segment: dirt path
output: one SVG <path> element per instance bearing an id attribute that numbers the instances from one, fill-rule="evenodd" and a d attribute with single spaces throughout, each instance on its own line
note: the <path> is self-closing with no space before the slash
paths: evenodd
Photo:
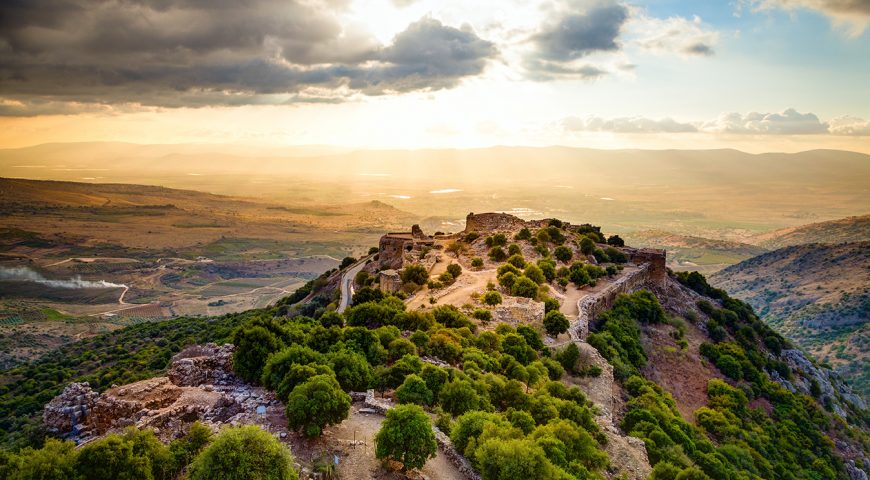
<path id="1" fill-rule="evenodd" d="M 476 292 L 481 293 L 485 291 L 487 283 L 496 281 L 496 269 L 473 271 L 464 270 L 454 285 L 444 288 L 432 291 L 425 288 L 419 292 L 415 297 L 408 301 L 408 309 L 412 310 L 430 306 L 429 300 L 430 296 L 436 298 L 438 305 L 450 304 L 459 307 L 466 303 L 470 303 L 470 295 Z M 446 271 L 446 264 L 444 268 Z"/>

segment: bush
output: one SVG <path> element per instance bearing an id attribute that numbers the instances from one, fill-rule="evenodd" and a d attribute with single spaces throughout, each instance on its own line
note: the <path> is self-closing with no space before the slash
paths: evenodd
<path id="1" fill-rule="evenodd" d="M 353 257 L 344 257 L 341 262 L 338 270 L 342 270 L 352 265 L 357 262 L 357 259 Z"/>
<path id="2" fill-rule="evenodd" d="M 556 354 L 556 359 L 565 370 L 569 372 L 574 373 L 581 354 L 575 342 L 571 342 Z"/>
<path id="3" fill-rule="evenodd" d="M 233 339 L 236 348 L 233 355 L 233 367 L 236 374 L 249 382 L 256 383 L 260 382 L 264 365 L 269 354 L 277 351 L 284 346 L 282 341 L 277 338 L 272 332 L 261 326 L 250 326 L 245 328 L 241 328 L 235 332 Z"/>
<path id="4" fill-rule="evenodd" d="M 151 430 L 138 430 L 134 427 L 128 427 L 122 435 L 111 434 L 88 444 L 82 448 L 76 461 L 76 470 L 81 477 L 91 480 L 140 479 L 167 479 L 172 476 L 173 459 L 167 447 L 162 444 Z"/>
<path id="5" fill-rule="evenodd" d="M 275 389 L 276 397 L 280 399 L 282 402 L 286 402 L 290 394 L 296 386 L 306 381 L 316 375 L 325 375 L 334 376 L 332 369 L 326 365 L 313 363 L 308 365 L 293 364 L 285 376 Z"/>
<path id="6" fill-rule="evenodd" d="M 390 458 L 403 464 L 404 469 L 418 469 L 423 467 L 428 459 L 435 456 L 438 447 L 429 417 L 418 405 L 400 405 L 388 411 L 382 426 L 376 437 L 376 457 L 380 459 Z"/>
<path id="7" fill-rule="evenodd" d="M 401 271 L 400 276 L 403 284 L 408 284 L 425 285 L 429 278 L 429 272 L 423 265 L 417 264 L 410 264 Z"/>
<path id="8" fill-rule="evenodd" d="M 358 353 L 344 349 L 329 354 L 329 365 L 333 371 L 336 379 L 343 390 L 350 391 L 363 391 L 367 390 L 373 378 L 372 368 L 364 356 Z"/>
<path id="9" fill-rule="evenodd" d="M 612 246 L 619 247 L 623 247 L 626 245 L 625 244 L 624 240 L 619 237 L 619 235 L 614 235 L 607 238 L 607 244 Z"/>
<path id="10" fill-rule="evenodd" d="M 478 393 L 470 382 L 466 380 L 454 380 L 444 385 L 439 394 L 439 398 L 445 411 L 457 416 L 472 410 L 485 410 L 489 405 L 489 401 Z"/>
<path id="11" fill-rule="evenodd" d="M 289 427 L 295 430 L 301 430 L 307 437 L 318 437 L 325 426 L 339 423 L 347 417 L 352 399 L 342 390 L 338 382 L 334 377 L 326 375 L 317 375 L 293 389 L 288 398 L 286 411 Z"/>
<path id="12" fill-rule="evenodd" d="M 526 262 L 524 258 L 521 254 L 515 254 L 508 258 L 506 263 L 512 265 L 518 269 L 522 269 L 526 266 Z"/>
<path id="13" fill-rule="evenodd" d="M 743 377 L 743 373 L 741 363 L 734 357 L 728 354 L 724 354 L 717 357 L 715 363 L 718 369 L 726 376 L 734 380 L 741 380 Z"/>
<path id="14" fill-rule="evenodd" d="M 514 273 L 510 271 L 498 276 L 498 281 L 501 286 L 508 290 L 510 290 L 517 281 L 519 277 Z"/>
<path id="15" fill-rule="evenodd" d="M 508 252 L 507 252 L 509 256 L 520 255 L 520 257 L 522 252 L 520 246 L 516 244 L 512 244 L 508 246 Z"/>
<path id="16" fill-rule="evenodd" d="M 78 453 L 73 442 L 69 441 L 62 441 L 52 438 L 47 438 L 43 448 L 36 450 L 29 448 L 21 450 L 17 455 L 13 455 L 7 467 L 12 469 L 8 473 L 4 471 L 3 454 L 0 450 L 0 477 L 10 480 L 62 480 L 76 478 L 75 468 Z"/>
<path id="17" fill-rule="evenodd" d="M 596 248 L 595 243 L 590 237 L 584 236 L 580 241 L 580 245 L 581 251 L 584 255 L 588 255 L 592 253 Z"/>
<path id="18" fill-rule="evenodd" d="M 482 300 L 486 305 L 493 306 L 497 305 L 502 303 L 502 296 L 498 292 L 494 291 L 488 291 L 483 295 Z"/>
<path id="19" fill-rule="evenodd" d="M 474 268 L 482 268 L 484 265 L 483 259 L 479 257 L 474 257 L 471 261 L 471 266 Z"/>
<path id="20" fill-rule="evenodd" d="M 538 284 L 531 279 L 525 276 L 519 276 L 511 287 L 511 291 L 512 295 L 520 297 L 532 298 L 533 299 L 537 297 L 538 293 Z"/>
<path id="21" fill-rule="evenodd" d="M 556 248 L 553 253 L 554 257 L 558 260 L 564 263 L 568 262 L 572 259 L 573 255 L 573 251 L 568 247 L 563 245 Z"/>
<path id="22" fill-rule="evenodd" d="M 525 276 L 533 281 L 537 284 L 544 284 L 547 280 L 541 268 L 534 264 L 528 264 L 524 271 Z"/>
<path id="23" fill-rule="evenodd" d="M 524 227 L 513 237 L 517 240 L 528 240 L 532 238 L 532 236 L 531 232 L 528 228 Z"/>
<path id="24" fill-rule="evenodd" d="M 415 374 L 406 375 L 404 382 L 400 385 L 396 391 L 396 396 L 399 402 L 403 404 L 431 405 L 433 401 L 433 392 L 427 386 L 426 382 L 419 376 Z"/>
<path id="25" fill-rule="evenodd" d="M 613 247 L 608 247 L 604 252 L 611 262 L 618 263 L 626 263 L 627 259 L 626 255 L 621 251 Z"/>
<path id="26" fill-rule="evenodd" d="M 486 323 L 492 320 L 492 312 L 486 309 L 478 308 L 472 313 L 472 317 L 482 322 Z"/>
<path id="27" fill-rule="evenodd" d="M 478 465 L 483 480 L 550 479 L 558 478 L 555 469 L 552 464 L 546 457 L 543 449 L 534 441 L 527 439 L 511 439 L 505 440 L 497 438 L 487 439 L 477 450 L 474 457 Z"/>
<path id="28" fill-rule="evenodd" d="M 462 272 L 462 268 L 459 264 L 453 263 L 448 265 L 446 269 L 448 274 L 449 273 L 450 273 L 454 280 L 460 276 Z"/>
<path id="29" fill-rule="evenodd" d="M 297 480 L 299 475 L 293 468 L 293 458 L 289 450 L 271 434 L 257 426 L 250 425 L 246 426 L 226 428 L 217 435 L 214 440 L 195 460 L 190 467 L 189 480 L 241 480 L 252 479 Z"/>
<path id="30" fill-rule="evenodd" d="M 488 255 L 490 259 L 496 262 L 500 262 L 504 261 L 507 257 L 506 252 L 500 247 L 493 247 L 489 250 Z"/>
<path id="31" fill-rule="evenodd" d="M 546 332 L 551 336 L 555 337 L 566 332 L 570 325 L 569 321 L 562 313 L 557 310 L 552 310 L 545 315 L 543 322 Z"/>

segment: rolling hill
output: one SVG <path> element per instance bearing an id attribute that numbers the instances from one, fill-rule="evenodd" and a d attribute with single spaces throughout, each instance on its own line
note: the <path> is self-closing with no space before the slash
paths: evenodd
<path id="1" fill-rule="evenodd" d="M 810 244 L 785 247 L 744 261 L 713 274 L 710 278 L 712 284 L 749 303 L 756 309 L 766 322 L 807 350 L 820 360 L 833 366 L 858 390 L 866 396 L 870 393 L 870 368 L 867 361 L 870 347 L 870 240 L 836 244 Z M 802 230 L 808 235 L 817 228 Z"/>

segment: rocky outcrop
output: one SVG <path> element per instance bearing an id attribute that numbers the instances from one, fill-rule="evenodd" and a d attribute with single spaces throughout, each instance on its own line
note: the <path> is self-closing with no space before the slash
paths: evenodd
<path id="1" fill-rule="evenodd" d="M 229 344 L 218 346 L 214 344 L 194 345 L 183 350 L 174 356 L 168 374 L 169 380 L 175 385 L 181 386 L 218 385 L 225 385 L 231 383 L 234 378 L 232 364 L 233 345 Z"/>
<path id="2" fill-rule="evenodd" d="M 190 347 L 174 356 L 167 376 L 149 379 L 122 386 L 114 386 L 100 395 L 85 384 L 70 384 L 62 393 L 48 404 L 44 413 L 44 423 L 51 434 L 81 442 L 86 442 L 101 435 L 130 426 L 153 429 L 161 440 L 169 441 L 185 433 L 193 422 L 200 421 L 215 429 L 224 424 L 260 424 L 263 419 L 283 416 L 283 407 L 272 393 L 240 381 L 232 372 L 232 345 L 207 344 Z"/>
<path id="3" fill-rule="evenodd" d="M 92 427 L 91 421 L 93 409 L 99 394 L 92 389 L 88 382 L 69 384 L 60 395 L 51 400 L 46 406 L 43 413 L 43 422 L 47 431 L 51 434 L 65 438 L 76 438 L 83 435 L 88 435 Z"/>
<path id="4" fill-rule="evenodd" d="M 787 363 L 791 370 L 799 374 L 790 381 L 783 378 L 775 372 L 771 372 L 771 376 L 777 381 L 792 392 L 797 392 L 807 395 L 812 395 L 813 384 L 818 385 L 819 391 L 818 400 L 825 405 L 830 405 L 832 411 L 841 417 L 846 418 L 847 414 L 843 402 L 850 404 L 852 408 L 859 410 L 866 410 L 866 404 L 860 396 L 853 393 L 851 389 L 831 370 L 817 367 L 799 349 L 782 350 L 781 359 Z"/>
<path id="5" fill-rule="evenodd" d="M 505 296 L 503 302 L 497 306 L 492 310 L 493 320 L 496 324 L 501 323 L 505 323 L 516 326 L 519 325 L 540 325 L 543 321 L 545 310 L 544 302 L 539 302 L 532 299 L 517 297 Z"/>
<path id="6" fill-rule="evenodd" d="M 469 213 L 466 219 L 465 233 L 474 232 L 483 233 L 501 231 L 511 231 L 523 228 L 527 224 L 524 220 L 509 214 L 501 213 L 487 213 L 479 214 Z"/>

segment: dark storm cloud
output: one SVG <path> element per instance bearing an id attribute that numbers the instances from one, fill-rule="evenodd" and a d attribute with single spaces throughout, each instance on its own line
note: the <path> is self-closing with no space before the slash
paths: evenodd
<path id="1" fill-rule="evenodd" d="M 347 2 L 329 1 L 299 3 L 275 0 L 66 0 L 7 0 L 0 5 L 0 95 L 7 100 L 0 114 L 26 114 L 29 103 L 35 112 L 44 112 L 47 107 L 62 102 L 110 104 L 133 103 L 168 107 L 272 103 L 298 97 L 313 88 L 334 98 L 358 91 L 371 94 L 450 88 L 466 77 L 482 73 L 488 60 L 497 54 L 495 47 L 467 28 L 457 29 L 425 17 L 396 36 L 392 45 L 383 46 L 364 32 L 343 27 L 334 13 Z M 283 99 L 268 99 L 268 95 L 285 95 Z"/>

